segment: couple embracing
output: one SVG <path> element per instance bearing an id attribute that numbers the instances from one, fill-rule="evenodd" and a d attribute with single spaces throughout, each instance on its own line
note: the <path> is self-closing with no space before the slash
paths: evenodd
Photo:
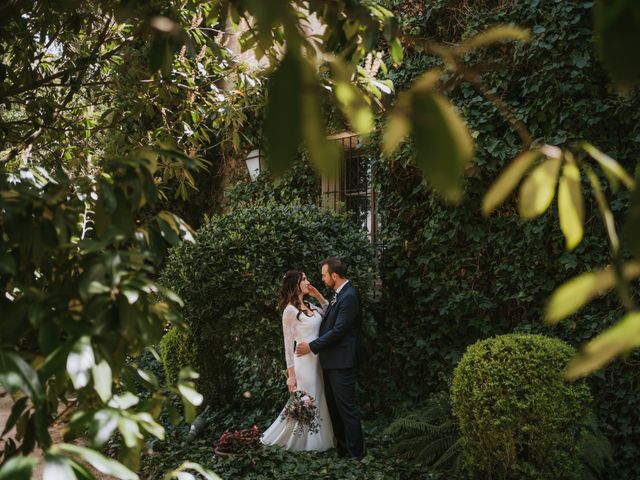
<path id="1" fill-rule="evenodd" d="M 294 420 L 281 415 L 263 434 L 262 442 L 269 445 L 277 445 L 292 451 L 313 450 L 322 451 L 336 447 L 339 454 L 361 459 L 364 453 L 363 436 L 359 412 L 356 403 L 356 387 L 360 349 L 360 334 L 361 312 L 358 293 L 347 277 L 347 267 L 343 261 L 335 257 L 331 257 L 321 262 L 322 279 L 324 284 L 336 292 L 330 302 L 309 282 L 304 272 L 293 270 L 286 273 L 280 293 L 279 306 L 282 312 L 285 354 L 288 375 L 287 386 L 290 392 L 301 390 L 312 396 L 318 409 L 319 430 L 300 433 Z M 316 298 L 321 305 L 317 307 L 304 300 L 306 295 Z"/>

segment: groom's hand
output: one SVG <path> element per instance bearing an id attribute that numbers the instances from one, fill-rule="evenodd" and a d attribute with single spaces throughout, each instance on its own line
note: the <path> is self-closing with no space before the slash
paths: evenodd
<path id="1" fill-rule="evenodd" d="M 301 342 L 297 344 L 296 351 L 296 356 L 300 357 L 307 354 L 311 351 L 307 342 Z"/>

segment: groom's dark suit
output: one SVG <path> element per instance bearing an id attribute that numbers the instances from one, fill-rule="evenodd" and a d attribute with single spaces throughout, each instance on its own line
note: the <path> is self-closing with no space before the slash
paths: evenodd
<path id="1" fill-rule="evenodd" d="M 355 458 L 362 458 L 364 447 L 360 416 L 356 403 L 356 385 L 360 355 L 360 335 L 361 313 L 359 297 L 355 289 L 349 281 L 340 290 L 334 303 L 329 305 L 319 331 L 319 337 L 308 344 L 312 352 L 319 355 L 320 363 L 323 369 L 326 397 L 339 450 L 346 451 Z"/>

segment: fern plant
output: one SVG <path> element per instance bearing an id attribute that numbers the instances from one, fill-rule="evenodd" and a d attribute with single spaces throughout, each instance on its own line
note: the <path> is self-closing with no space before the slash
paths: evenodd
<path id="1" fill-rule="evenodd" d="M 581 477 L 584 480 L 598 480 L 605 477 L 607 473 L 607 468 L 612 461 L 612 450 L 610 442 L 599 428 L 598 421 L 595 414 L 591 413 L 587 416 L 579 442 L 580 459 L 582 464 L 583 471 Z"/>
<path id="2" fill-rule="evenodd" d="M 423 463 L 434 469 L 444 469 L 454 472 L 459 472 L 461 464 L 461 444 L 457 421 L 452 413 L 448 392 L 438 392 L 429 398 L 423 407 L 397 419 L 386 428 L 385 432 L 394 439 L 389 451 L 394 454 L 417 463 Z"/>

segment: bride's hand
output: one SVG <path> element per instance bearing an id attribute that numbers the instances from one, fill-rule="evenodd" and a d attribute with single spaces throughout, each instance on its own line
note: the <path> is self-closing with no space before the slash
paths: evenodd
<path id="1" fill-rule="evenodd" d="M 309 285 L 308 288 L 309 295 L 319 300 L 321 300 L 324 298 L 320 292 L 312 285 Z"/>
<path id="2" fill-rule="evenodd" d="M 291 376 L 287 378 L 287 387 L 289 392 L 293 392 L 296 391 L 297 387 L 297 380 L 295 377 L 291 377 Z"/>

